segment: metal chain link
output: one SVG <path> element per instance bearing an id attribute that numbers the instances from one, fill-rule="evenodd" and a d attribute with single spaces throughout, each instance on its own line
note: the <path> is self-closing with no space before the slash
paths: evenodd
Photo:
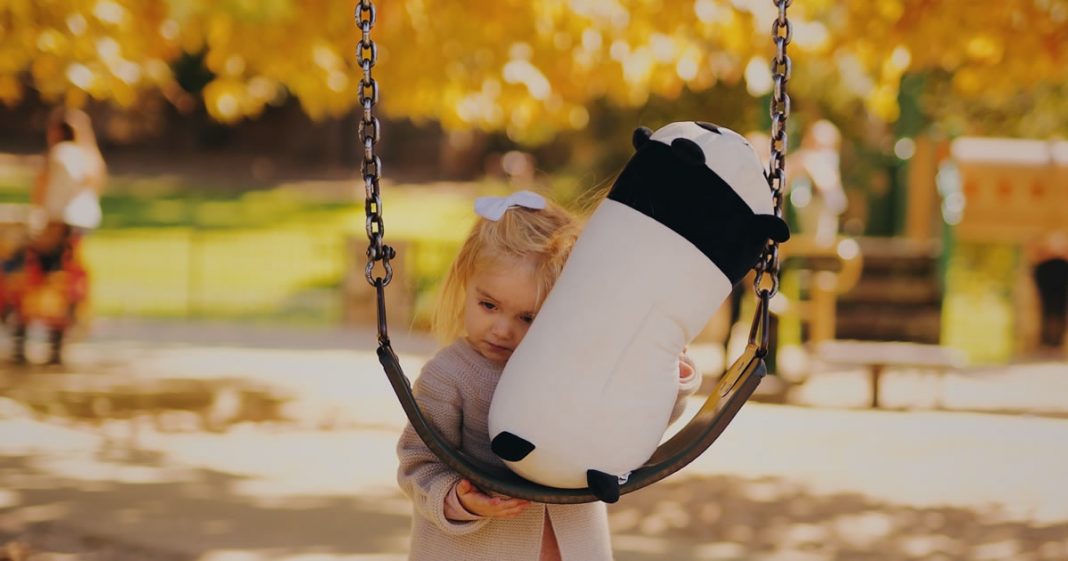
<path id="1" fill-rule="evenodd" d="M 359 103 L 362 108 L 362 117 L 358 127 L 358 134 L 363 147 L 362 172 L 365 190 L 366 232 L 369 240 L 365 276 L 370 285 L 383 287 L 389 284 L 393 276 L 393 269 L 390 262 L 395 256 L 395 250 L 383 242 L 384 230 L 380 184 L 382 162 L 375 152 L 376 145 L 380 139 L 380 122 L 374 115 L 374 108 L 379 99 L 378 85 L 371 73 L 377 59 L 377 47 L 371 37 L 371 32 L 376 20 L 376 11 L 373 0 L 360 0 L 355 9 L 355 22 L 362 35 L 356 47 L 356 59 L 363 73 L 359 86 Z M 377 261 L 382 261 L 384 272 L 382 277 L 375 276 L 374 269 Z"/>
<path id="2" fill-rule="evenodd" d="M 778 9 L 778 16 L 773 22 L 771 33 L 772 39 L 776 46 L 776 54 L 772 62 L 772 70 L 774 86 L 769 109 L 772 122 L 771 126 L 770 153 L 768 179 L 773 198 L 775 216 L 783 218 L 785 171 L 786 165 L 785 158 L 788 148 L 787 121 L 790 111 L 790 98 L 787 92 L 787 85 L 792 73 L 792 63 L 787 53 L 787 46 L 792 40 L 792 25 L 787 16 L 787 8 L 792 4 L 792 0 L 772 0 Z M 772 240 L 767 245 L 756 267 L 754 289 L 761 300 L 770 299 L 778 292 L 780 279 L 779 244 Z M 770 279 L 770 287 L 762 286 L 766 274 Z"/>

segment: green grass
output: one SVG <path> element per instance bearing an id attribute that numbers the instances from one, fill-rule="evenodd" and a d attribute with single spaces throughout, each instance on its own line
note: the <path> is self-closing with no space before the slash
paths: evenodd
<path id="1" fill-rule="evenodd" d="M 951 347 L 962 349 L 973 363 L 1004 363 L 1014 355 L 1017 329 L 1013 297 L 1020 251 L 1010 244 L 958 243 L 948 263 L 945 296 L 943 303 L 943 343 Z"/>
<path id="2" fill-rule="evenodd" d="M 183 196 L 178 187 L 139 180 L 115 185 L 103 199 L 104 224 L 85 241 L 84 253 L 92 278 L 92 309 L 96 315 L 265 319 L 320 323 L 337 321 L 341 314 L 341 287 L 346 274 L 362 276 L 367 244 L 362 199 L 333 200 L 303 192 L 298 185 L 267 190 L 217 194 L 195 188 L 185 189 L 193 195 Z M 417 314 L 426 316 L 436 286 L 474 217 L 471 207 L 472 192 L 500 190 L 499 185 L 441 185 L 384 187 L 385 240 L 404 249 L 396 264 L 410 286 L 393 289 L 413 291 Z M 25 188 L 6 182 L 0 185 L 0 202 L 27 202 Z"/>

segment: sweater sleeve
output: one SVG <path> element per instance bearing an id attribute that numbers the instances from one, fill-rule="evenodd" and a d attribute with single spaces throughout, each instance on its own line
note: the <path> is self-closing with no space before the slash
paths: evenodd
<path id="1" fill-rule="evenodd" d="M 398 443 L 397 452 L 399 460 L 398 481 L 401 489 L 413 502 L 417 515 L 422 516 L 448 535 L 463 535 L 476 531 L 488 523 L 489 518 L 470 521 L 454 521 L 446 517 L 446 498 L 461 476 L 446 465 L 428 448 L 409 422 L 405 428 Z M 459 447 L 461 443 L 462 399 L 455 377 L 446 374 L 441 367 L 441 360 L 432 360 L 424 368 L 413 389 L 418 405 L 430 422 L 451 446 Z"/>
<path id="2" fill-rule="evenodd" d="M 459 499 L 457 489 L 457 485 L 453 484 L 446 496 L 444 510 L 447 519 L 454 521 L 471 521 L 480 519 L 484 517 L 467 510 L 462 504 Z"/>
<path id="3" fill-rule="evenodd" d="M 681 354 L 680 360 L 684 361 L 692 368 L 692 372 L 687 377 L 679 379 L 679 389 L 675 403 L 669 419 L 669 424 L 675 422 L 681 415 L 685 409 L 686 403 L 686 398 L 694 394 L 700 386 L 702 381 L 702 377 L 695 364 L 692 358 L 685 354 Z"/>

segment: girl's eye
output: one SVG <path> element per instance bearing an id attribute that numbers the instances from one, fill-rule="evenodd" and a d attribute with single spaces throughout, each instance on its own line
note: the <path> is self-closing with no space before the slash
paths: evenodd
<path id="1" fill-rule="evenodd" d="M 523 315 L 525 316 L 521 316 L 521 320 L 527 324 L 531 324 L 534 320 L 534 316 L 528 315 Z"/>
<path id="2" fill-rule="evenodd" d="M 496 309 L 496 305 L 490 302 L 484 301 L 480 301 L 479 303 L 481 307 L 482 307 L 487 310 L 491 310 L 491 311 Z"/>

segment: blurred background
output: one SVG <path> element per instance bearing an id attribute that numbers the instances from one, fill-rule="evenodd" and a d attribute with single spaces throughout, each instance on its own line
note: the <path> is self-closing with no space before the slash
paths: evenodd
<path id="1" fill-rule="evenodd" d="M 5 320 L 0 359 L 0 559 L 389 560 L 405 558 L 409 510 L 393 481 L 393 445 L 405 420 L 374 358 L 375 295 L 366 282 L 358 32 L 354 0 L 49 0 L 0 0 L 0 310 Z M 610 510 L 618 559 L 854 559 L 1067 560 L 1068 386 L 1068 5 L 1061 1 L 801 0 L 790 6 L 792 75 L 786 210 L 795 237 L 782 248 L 783 284 L 773 305 L 776 349 L 768 378 L 719 443 L 680 475 L 624 499 Z M 391 332 L 411 375 L 437 346 L 426 331 L 439 283 L 471 222 L 474 197 L 532 188 L 585 212 L 630 156 L 632 129 L 694 119 L 714 122 L 745 134 L 767 159 L 775 5 L 769 0 L 611 0 L 435 3 L 399 0 L 378 5 L 373 32 L 386 242 L 397 249 L 396 276 L 388 288 Z M 19 262 L 36 234 L 30 198 L 48 164 L 50 116 L 58 106 L 85 111 L 107 168 L 100 226 L 78 239 L 60 270 L 34 269 Z M 754 308 L 750 288 L 741 285 L 690 348 L 710 386 L 743 344 Z"/>

